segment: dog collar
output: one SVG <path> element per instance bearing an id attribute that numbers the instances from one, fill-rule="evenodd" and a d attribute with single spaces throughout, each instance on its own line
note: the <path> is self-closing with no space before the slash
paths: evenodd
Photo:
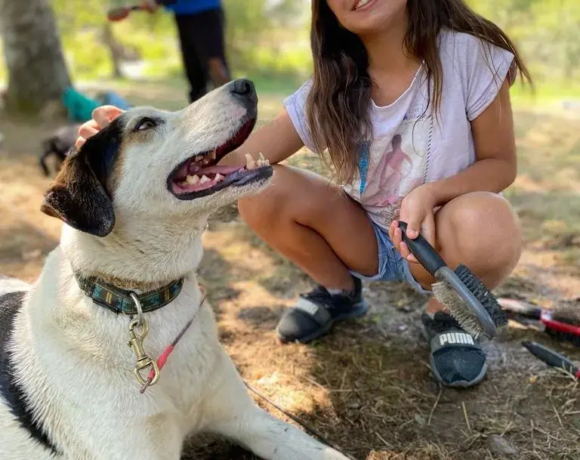
<path id="1" fill-rule="evenodd" d="M 131 294 L 136 295 L 141 305 L 143 313 L 152 312 L 162 308 L 175 300 L 182 290 L 184 280 L 180 279 L 158 289 L 137 295 L 130 291 L 126 290 L 100 282 L 95 278 L 85 278 L 75 275 L 80 288 L 88 297 L 92 298 L 95 304 L 106 308 L 118 314 L 120 313 L 132 316 L 139 314 Z"/>

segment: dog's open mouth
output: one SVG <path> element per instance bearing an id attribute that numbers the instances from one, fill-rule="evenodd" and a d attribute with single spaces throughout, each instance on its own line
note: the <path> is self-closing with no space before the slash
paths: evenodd
<path id="1" fill-rule="evenodd" d="M 225 144 L 210 151 L 196 154 L 180 164 L 168 178 L 168 189 L 176 197 L 183 200 L 190 200 L 210 195 L 231 186 L 242 186 L 266 179 L 272 175 L 272 169 L 268 162 L 261 154 L 255 159 L 250 154 L 246 154 L 246 166 L 221 166 L 216 164 L 225 156 L 243 144 L 251 132 L 255 123 L 254 118 L 244 124 L 237 134 Z"/>

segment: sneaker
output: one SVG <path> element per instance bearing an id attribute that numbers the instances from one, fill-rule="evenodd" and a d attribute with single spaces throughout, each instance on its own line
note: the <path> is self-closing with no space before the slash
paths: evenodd
<path id="1" fill-rule="evenodd" d="M 352 292 L 344 291 L 332 292 L 319 285 L 313 291 L 301 295 L 296 305 L 285 313 L 276 328 L 279 339 L 284 343 L 295 342 L 308 343 L 328 333 L 335 322 L 363 316 L 368 310 L 368 305 L 362 296 L 362 282 L 354 277 L 355 288 Z"/>
<path id="2" fill-rule="evenodd" d="M 440 311 L 432 315 L 424 312 L 421 319 L 423 324 L 425 334 L 430 346 L 430 357 L 431 367 L 434 377 L 445 386 L 454 387 L 471 387 L 482 381 L 487 371 L 486 356 L 480 345 L 475 338 L 463 330 L 457 321 L 450 314 Z"/>

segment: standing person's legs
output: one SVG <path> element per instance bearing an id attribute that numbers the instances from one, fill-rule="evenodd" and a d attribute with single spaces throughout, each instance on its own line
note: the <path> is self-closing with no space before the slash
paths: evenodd
<path id="1" fill-rule="evenodd" d="M 198 47 L 196 42 L 198 35 L 196 31 L 197 24 L 196 15 L 175 15 L 178 30 L 183 63 L 186 76 L 190 86 L 189 101 L 193 102 L 204 96 L 207 91 L 208 72 L 203 63 L 198 51 Z"/>
<path id="2" fill-rule="evenodd" d="M 227 83 L 231 80 L 226 57 L 224 28 L 225 24 L 225 16 L 222 9 L 213 9 L 196 14 L 193 21 L 194 25 L 192 32 L 198 56 L 200 56 L 207 74 L 212 83 L 215 88 Z"/>

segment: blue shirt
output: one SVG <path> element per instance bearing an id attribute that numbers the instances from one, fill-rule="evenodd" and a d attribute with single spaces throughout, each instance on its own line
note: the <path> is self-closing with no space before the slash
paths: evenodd
<path id="1" fill-rule="evenodd" d="M 172 11 L 177 15 L 188 15 L 195 14 L 210 10 L 217 9 L 221 8 L 221 0 L 178 0 L 174 1 L 170 1 L 165 7 L 169 10 Z"/>

